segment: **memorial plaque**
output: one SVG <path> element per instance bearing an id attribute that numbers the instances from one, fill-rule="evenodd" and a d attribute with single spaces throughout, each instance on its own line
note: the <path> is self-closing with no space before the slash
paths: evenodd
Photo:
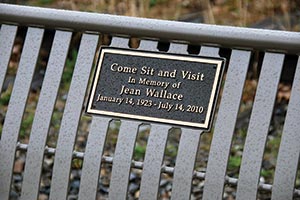
<path id="1" fill-rule="evenodd" d="M 133 119 L 150 122 L 165 123 L 177 126 L 185 126 L 209 130 L 211 123 L 220 86 L 224 68 L 224 59 L 220 58 L 215 58 L 144 51 L 132 50 L 107 47 L 102 47 L 100 52 L 99 59 L 92 84 L 90 95 L 87 107 L 87 113 L 103 115 L 120 118 Z"/>

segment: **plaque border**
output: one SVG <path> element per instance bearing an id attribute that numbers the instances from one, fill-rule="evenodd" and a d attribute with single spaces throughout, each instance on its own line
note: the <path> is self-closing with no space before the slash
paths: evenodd
<path id="1" fill-rule="evenodd" d="M 92 115 L 94 114 L 103 116 L 120 118 L 134 120 L 157 123 L 162 123 L 180 127 L 185 127 L 196 128 L 208 131 L 210 130 L 212 123 L 212 118 L 214 114 L 216 103 L 219 93 L 221 83 L 224 71 L 226 59 L 221 57 L 210 57 L 194 55 L 186 54 L 165 53 L 165 52 L 148 51 L 135 49 L 128 49 L 115 47 L 103 46 L 100 49 L 95 71 L 94 72 L 94 76 L 89 90 L 90 91 L 86 108 L 86 113 Z M 210 98 L 208 105 L 207 113 L 205 117 L 205 121 L 203 123 L 199 122 L 191 122 L 179 120 L 169 119 L 154 117 L 142 116 L 144 115 L 129 114 L 117 112 L 100 110 L 92 108 L 93 97 L 94 97 L 96 88 L 99 80 L 103 59 L 105 53 L 140 56 L 143 57 L 150 57 L 166 59 L 196 62 L 212 64 L 216 64 L 217 68 L 213 84 L 213 86 Z"/>

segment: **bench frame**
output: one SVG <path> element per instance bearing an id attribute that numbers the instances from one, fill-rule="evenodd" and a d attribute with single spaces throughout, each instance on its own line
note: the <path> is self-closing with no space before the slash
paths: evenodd
<path id="1" fill-rule="evenodd" d="M 27 155 L 21 199 L 35 199 L 38 194 L 39 183 L 41 167 L 44 154 L 55 155 L 50 199 L 66 199 L 71 162 L 72 158 L 84 159 L 83 171 L 78 199 L 95 198 L 97 187 L 100 162 L 113 164 L 109 199 L 126 199 L 130 167 L 143 169 L 140 199 L 156 199 L 158 195 L 159 178 L 161 173 L 173 174 L 172 199 L 190 199 L 191 185 L 193 177 L 205 180 L 204 194 L 203 199 L 222 199 L 225 184 L 237 185 L 237 199 L 256 199 L 258 189 L 272 191 L 272 199 L 292 199 L 293 195 L 300 196 L 300 190 L 294 189 L 300 150 L 299 122 L 300 105 L 300 60 L 297 65 L 288 112 L 281 142 L 273 185 L 259 183 L 259 175 L 263 153 L 279 80 L 285 54 L 300 54 L 300 34 L 294 32 L 253 29 L 177 22 L 71 11 L 0 4 L 0 20 L 3 24 L 0 31 L 0 49 L 8 49 L 0 54 L 0 89 L 5 77 L 7 65 L 18 25 L 29 26 L 24 47 L 29 50 L 23 53 L 5 120 L 0 143 L 0 199 L 8 199 L 16 149 L 27 151 Z M 215 126 L 206 173 L 194 171 L 195 159 L 202 132 L 198 130 L 182 129 L 176 164 L 176 168 L 161 166 L 169 128 L 169 126 L 152 124 L 144 163 L 131 160 L 137 132 L 140 123 L 123 120 L 114 157 L 101 157 L 109 119 L 94 116 L 85 153 L 73 151 L 79 120 L 100 34 L 112 34 L 112 42 L 110 46 L 128 48 L 129 37 L 137 37 L 141 39 L 139 49 L 153 51 L 157 51 L 157 42 L 162 40 L 171 42 L 169 52 L 187 54 L 187 44 L 196 44 L 201 45 L 200 55 L 218 57 L 219 47 L 232 48 L 225 84 Z M 226 177 L 226 171 L 233 134 L 243 88 L 251 56 L 253 50 L 265 51 L 265 55 L 249 125 L 239 179 Z M 56 97 L 59 81 L 57 74 L 61 74 L 73 31 L 83 32 L 68 99 L 77 100 L 67 100 L 56 150 L 45 145 L 49 123 L 43 124 L 51 119 L 55 98 L 48 99 L 47 92 Z M 45 28 L 55 29 L 56 32 L 47 69 L 36 112 L 29 144 L 18 143 L 19 130 L 38 53 Z M 95 147 L 100 147 L 98 151 L 94 151 Z M 50 110 L 43 110 L 44 106 Z M 56 83 L 52 83 L 55 77 Z"/>

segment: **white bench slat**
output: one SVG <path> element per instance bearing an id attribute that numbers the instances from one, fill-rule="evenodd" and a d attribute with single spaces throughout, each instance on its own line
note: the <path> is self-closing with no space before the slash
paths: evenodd
<path id="1" fill-rule="evenodd" d="M 203 200 L 222 199 L 223 197 L 224 181 L 225 177 L 229 154 L 231 146 L 233 134 L 239 108 L 241 98 L 248 68 L 250 60 L 251 52 L 249 51 L 233 50 L 231 56 L 227 73 L 226 80 L 223 91 L 217 118 L 214 131 L 205 178 Z"/>
<path id="2" fill-rule="evenodd" d="M 269 127 L 277 91 L 279 81 L 283 63 L 284 59 L 284 55 L 276 53 L 265 53 L 264 59 L 260 75 L 257 89 L 249 124 L 248 131 L 244 148 L 237 190 L 237 198 L 242 200 L 247 199 L 256 199 L 261 167 L 262 160 Z"/>
<path id="3" fill-rule="evenodd" d="M 113 163 L 112 172 L 109 190 L 109 199 L 113 200 L 116 199 L 127 199 L 127 192 L 129 179 L 129 175 L 130 171 L 133 152 L 134 147 L 137 135 L 137 131 L 139 123 L 135 122 L 125 121 L 122 121 L 120 130 L 117 143 L 114 159 Z M 111 42 L 111 46 L 113 47 L 128 48 L 129 40 L 128 38 L 118 37 L 113 37 Z"/>
<path id="4" fill-rule="evenodd" d="M 15 152 L 18 139 L 19 132 L 24 111 L 28 96 L 29 91 L 41 45 L 42 40 L 44 32 L 44 29 L 34 28 L 28 28 L 28 29 L 18 70 L 7 112 L 3 128 L 2 135 L 0 143 L 0 160 L 1 164 L 0 171 L 0 199 L 4 200 L 9 198 L 10 188 L 15 156 Z"/>
<path id="5" fill-rule="evenodd" d="M 198 150 L 200 139 L 202 132 L 201 130 L 197 130 L 187 129 L 183 128 L 180 139 L 178 151 L 176 160 L 174 172 L 173 185 L 171 199 L 190 199 L 191 188 L 196 157 Z"/>
<path id="6" fill-rule="evenodd" d="M 100 170 L 102 157 L 108 128 L 110 120 L 109 118 L 99 117 L 95 116 L 92 121 L 91 128 L 88 137 L 82 169 L 82 173 L 79 193 L 78 198 L 79 200 L 92 199 L 96 199 L 99 178 L 99 174 Z"/>
<path id="7" fill-rule="evenodd" d="M 169 51 L 167 52 L 171 53 L 184 54 L 188 54 L 187 50 L 188 46 L 189 45 L 176 43 L 171 43 L 170 46 Z"/>
<path id="8" fill-rule="evenodd" d="M 163 162 L 164 154 L 165 149 L 168 136 L 168 130 L 170 127 L 163 125 L 151 124 L 150 134 L 148 139 L 145 157 L 143 167 L 142 178 L 141 176 L 140 194 L 139 199 L 143 199 L 148 200 L 153 199 L 153 200 L 158 198 L 158 190 L 160 182 L 162 162 Z M 139 49 L 151 51 L 158 51 L 157 46 L 158 42 L 149 40 L 141 40 L 140 44 Z"/>
<path id="9" fill-rule="evenodd" d="M 158 190 L 160 182 L 161 172 L 163 159 L 168 136 L 168 131 L 170 127 L 163 125 L 152 124 L 151 126 L 150 133 L 147 144 L 146 152 L 143 167 L 140 190 L 140 195 L 139 199 L 149 200 L 153 199 L 154 200 L 158 199 Z"/>
<path id="10" fill-rule="evenodd" d="M 7 70 L 8 65 L 11 54 L 13 47 L 14 42 L 17 31 L 17 26 L 7 25 L 6 26 L 5 24 L 1 26 L 0 35 L 0 62 L 0 93 L 3 86 L 3 84 Z"/>
<path id="11" fill-rule="evenodd" d="M 190 197 L 191 188 L 192 180 L 194 169 L 195 160 L 198 149 L 199 142 L 201 131 L 197 130 L 192 130 L 183 128 L 182 131 L 179 146 L 174 172 L 173 185 L 171 199 L 189 199 Z M 171 42 L 169 52 L 173 53 L 188 54 L 187 50 L 188 46 L 185 44 L 181 44 L 172 43 Z"/>
<path id="12" fill-rule="evenodd" d="M 24 177 L 21 198 L 22 200 L 33 199 L 37 199 L 39 191 L 39 186 L 41 173 L 43 162 L 45 145 L 47 138 L 49 128 L 54 107 L 62 74 L 67 55 L 72 34 L 71 32 L 57 31 L 55 35 L 43 83 L 34 119 L 31 131 L 30 139 L 27 151 L 26 162 L 24 173 Z"/>
<path id="13" fill-rule="evenodd" d="M 127 48 L 128 48 L 129 40 L 128 38 L 117 37 L 113 37 L 111 41 L 111 42 L 110 46 L 114 47 Z"/>
<path id="14" fill-rule="evenodd" d="M 146 40 L 142 40 L 141 39 L 140 44 L 138 48 L 140 50 L 156 51 L 158 51 L 157 47 L 158 43 L 158 41 Z"/>
<path id="15" fill-rule="evenodd" d="M 148 50 L 155 51 L 159 50 L 157 48 L 158 43 L 157 41 L 147 40 L 141 40 L 140 42 L 139 49 L 142 50 Z"/>
<path id="16" fill-rule="evenodd" d="M 127 199 L 127 192 L 129 181 L 129 176 L 134 148 L 137 135 L 137 132 L 139 123 L 125 120 L 122 121 L 118 137 L 113 163 L 112 172 L 109 190 L 109 200 L 122 199 Z M 116 47 L 124 48 L 128 48 L 129 40 L 128 38 L 117 37 L 113 37 L 111 42 L 111 46 Z"/>
<path id="17" fill-rule="evenodd" d="M 284 199 L 286 200 L 293 199 L 294 188 L 295 186 L 295 181 L 297 174 L 297 167 L 299 162 L 300 148 L 300 136 L 299 132 L 300 128 L 300 81 L 300 59 L 298 56 L 298 62 L 295 74 L 291 96 L 288 106 L 288 109 L 284 126 L 278 155 L 275 174 L 274 181 L 272 189 L 272 200 L 280 200 Z"/>
<path id="18" fill-rule="evenodd" d="M 75 66 L 66 104 L 61 124 L 55 156 L 53 171 L 53 175 L 51 185 L 50 195 L 49 199 L 52 200 L 62 199 L 66 199 L 68 191 L 68 184 L 69 180 L 72 157 L 73 149 L 74 145 L 83 104 L 87 86 L 95 54 L 99 36 L 90 34 L 83 34 L 81 41 L 77 59 Z"/>
<path id="19" fill-rule="evenodd" d="M 127 199 L 127 193 L 129 182 L 129 177 L 132 159 L 135 143 L 138 131 L 139 122 L 137 122 L 122 120 L 116 147 L 115 154 L 113 161 L 112 172 L 109 190 L 109 200 L 116 200 Z"/>
<path id="20" fill-rule="evenodd" d="M 200 50 L 200 55 L 203 56 L 219 57 L 219 48 L 215 47 L 202 46 Z"/>

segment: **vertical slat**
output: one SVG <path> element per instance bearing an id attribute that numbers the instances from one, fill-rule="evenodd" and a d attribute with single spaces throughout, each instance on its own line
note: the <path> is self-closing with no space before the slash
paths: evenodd
<path id="1" fill-rule="evenodd" d="M 158 43 L 158 41 L 150 40 L 142 40 L 141 39 L 140 44 L 138 48 L 140 50 L 156 51 L 158 51 L 157 47 Z"/>
<path id="2" fill-rule="evenodd" d="M 1 26 L 0 35 L 0 79 L 0 93 L 2 88 L 6 73 L 9 61 L 13 46 L 15 37 L 17 32 L 17 26 L 7 25 L 6 26 L 5 24 Z"/>
<path id="3" fill-rule="evenodd" d="M 9 105 L 4 124 L 0 144 L 0 161 L 1 165 L 0 170 L 0 199 L 2 200 L 8 199 L 10 190 L 12 174 L 15 156 L 15 152 L 21 123 L 30 87 L 40 48 L 43 36 L 44 30 L 37 28 L 28 28 L 26 39 L 24 44 L 22 56 L 20 61 L 18 70 L 14 86 L 10 100 Z"/>
<path id="4" fill-rule="evenodd" d="M 122 199 L 127 199 L 127 193 L 131 163 L 132 159 L 133 151 L 137 135 L 138 123 L 134 122 L 126 121 L 122 121 L 115 152 L 115 154 L 113 162 L 112 173 L 109 191 L 109 200 Z M 129 43 L 129 39 L 120 37 L 113 37 L 112 39 L 111 46 L 118 47 L 127 48 Z"/>
<path id="5" fill-rule="evenodd" d="M 200 138 L 202 131 L 198 130 L 182 129 L 182 132 L 180 140 L 178 152 L 175 166 L 173 184 L 171 199 L 177 200 L 178 199 L 190 199 L 191 188 L 195 162 L 196 156 L 198 149 Z"/>
<path id="6" fill-rule="evenodd" d="M 202 132 L 199 130 L 182 129 L 178 152 L 176 160 L 175 168 L 174 172 L 173 185 L 171 199 L 189 199 L 190 197 L 192 180 L 193 176 L 195 162 L 196 156 L 198 149 L 200 138 Z M 187 44 L 181 44 L 171 43 L 169 51 L 171 53 L 176 53 L 187 54 Z"/>
<path id="7" fill-rule="evenodd" d="M 96 199 L 98 182 L 102 156 L 106 138 L 108 128 L 110 119 L 106 118 L 98 117 L 94 117 L 91 125 L 91 129 L 89 133 L 86 147 L 85 156 L 83 162 L 82 173 L 79 194 L 79 200 L 92 199 Z"/>
<path id="8" fill-rule="evenodd" d="M 75 67 L 67 100 L 61 124 L 55 157 L 54 164 L 52 181 L 51 184 L 50 199 L 54 200 L 59 199 L 66 199 L 68 191 L 68 185 L 71 165 L 73 149 L 77 131 L 78 125 L 80 119 L 82 108 L 83 103 L 88 82 L 93 62 L 98 41 L 98 35 L 83 34 Z"/>
<path id="9" fill-rule="evenodd" d="M 203 46 L 201 46 L 200 53 L 201 56 L 208 56 L 215 57 L 219 57 L 219 48 L 215 47 Z"/>
<path id="10" fill-rule="evenodd" d="M 170 45 L 169 52 L 172 53 L 185 54 L 189 53 L 187 51 L 188 46 L 186 44 L 172 43 Z"/>
<path id="11" fill-rule="evenodd" d="M 293 194 L 295 185 L 295 181 L 297 174 L 297 169 L 299 161 L 300 149 L 300 136 L 299 132 L 300 128 L 300 69 L 300 58 L 298 58 L 298 62 L 295 74 L 291 96 L 288 106 L 287 116 L 286 117 L 281 140 L 277 162 L 276 167 L 274 182 L 272 190 L 272 200 L 280 200 L 284 199 L 286 200 L 293 199 Z"/>
<path id="12" fill-rule="evenodd" d="M 129 176 L 134 148 L 138 130 L 138 122 L 126 121 L 122 121 L 118 137 L 115 154 L 113 162 L 111 179 L 109 191 L 109 200 L 116 200 L 127 199 L 127 193 L 129 178 Z"/>
<path id="13" fill-rule="evenodd" d="M 21 199 L 25 200 L 30 199 L 37 199 L 39 188 L 40 178 L 43 161 L 44 154 L 44 150 L 51 118 L 53 111 L 62 74 L 70 43 L 72 34 L 71 32 L 56 31 L 47 68 L 36 111 L 31 132 L 30 139 L 27 152 L 25 169 L 23 185 Z"/>
<path id="14" fill-rule="evenodd" d="M 264 59 L 262 67 L 258 85 L 255 99 L 249 124 L 247 136 L 244 148 L 237 190 L 237 198 L 242 200 L 247 199 L 256 199 L 262 159 L 270 122 L 274 105 L 277 90 L 284 58 L 284 54 L 270 53 L 265 53 Z"/>
<path id="15" fill-rule="evenodd" d="M 140 199 L 150 200 L 151 199 L 158 199 L 158 190 L 160 181 L 161 173 L 161 168 L 164 156 L 164 153 L 168 135 L 168 127 L 163 125 L 151 124 L 151 130 L 147 145 L 142 175 L 140 190 Z M 139 48 L 140 49 L 151 51 L 157 51 L 157 41 L 145 40 L 141 40 Z"/>
<path id="16" fill-rule="evenodd" d="M 248 68 L 250 60 L 251 52 L 248 51 L 232 50 L 232 52 L 226 77 L 226 80 L 223 91 L 214 131 L 210 151 L 208 163 L 205 178 L 203 200 L 211 200 L 222 199 L 223 196 L 224 182 L 230 149 L 233 135 L 241 98 Z"/>
<path id="17" fill-rule="evenodd" d="M 141 40 L 140 42 L 139 49 L 142 50 L 146 50 L 157 51 L 157 47 L 158 43 L 157 41 L 147 40 Z"/>
<path id="18" fill-rule="evenodd" d="M 164 125 L 159 125 L 153 124 L 151 126 L 150 135 L 148 140 L 145 158 L 144 162 L 141 182 L 140 193 L 140 199 L 148 200 L 152 199 L 154 200 L 158 199 L 158 190 L 160 182 L 161 170 L 164 154 L 165 149 L 168 136 L 168 131 L 169 127 Z"/>
<path id="19" fill-rule="evenodd" d="M 129 40 L 128 38 L 117 37 L 113 37 L 111 43 L 112 44 L 109 46 L 118 47 L 128 48 Z"/>

